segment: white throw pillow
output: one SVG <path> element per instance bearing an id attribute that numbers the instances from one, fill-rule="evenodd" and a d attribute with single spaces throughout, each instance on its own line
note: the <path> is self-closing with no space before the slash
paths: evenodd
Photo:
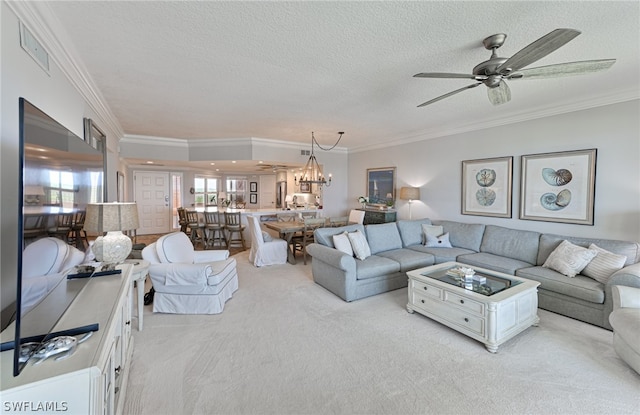
<path id="1" fill-rule="evenodd" d="M 449 240 L 449 233 L 445 233 L 445 234 L 437 237 L 427 234 L 426 235 L 426 241 L 425 246 L 428 247 L 447 248 L 451 248 L 452 246 Z"/>
<path id="2" fill-rule="evenodd" d="M 264 242 L 272 242 L 273 240 L 272 236 L 267 232 L 266 231 L 262 231 L 262 237 Z"/>
<path id="3" fill-rule="evenodd" d="M 351 243 L 348 236 L 348 232 L 344 231 L 346 232 L 340 233 L 342 234 L 333 235 L 333 242 L 336 249 L 349 255 L 349 256 L 353 256 L 353 251 Z"/>
<path id="4" fill-rule="evenodd" d="M 573 244 L 566 240 L 562 240 L 564 241 L 552 252 L 544 263 L 543 267 L 549 268 L 561 273 L 569 277 L 574 277 L 584 269 L 587 265 L 597 254 L 597 250 L 581 247 Z"/>
<path id="5" fill-rule="evenodd" d="M 426 244 L 427 240 L 426 236 L 429 235 L 436 237 L 442 236 L 444 232 L 443 227 L 444 226 L 438 225 L 436 225 L 422 224 L 423 242 L 423 244 Z"/>
<path id="6" fill-rule="evenodd" d="M 358 230 L 354 232 L 348 233 L 348 237 L 351 243 L 352 248 L 355 255 L 357 259 L 363 260 L 372 255 L 366 238 L 363 233 Z"/>
<path id="7" fill-rule="evenodd" d="M 592 243 L 589 248 L 597 251 L 596 257 L 586 266 L 582 272 L 582 274 L 598 281 L 605 285 L 613 273 L 623 268 L 625 263 L 626 263 L 627 257 L 623 255 L 618 255 L 603 249 Z"/>

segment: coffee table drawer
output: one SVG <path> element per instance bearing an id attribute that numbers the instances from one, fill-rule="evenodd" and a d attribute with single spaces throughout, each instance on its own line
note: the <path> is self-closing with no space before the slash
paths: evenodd
<path id="1" fill-rule="evenodd" d="M 469 332 L 484 337 L 485 327 L 484 319 L 475 316 L 458 309 L 452 307 L 441 300 L 428 297 L 414 291 L 411 301 L 414 307 L 424 310 L 425 313 L 434 315 L 443 320 L 447 321 L 448 326 L 455 325 L 457 330 L 463 332 Z"/>
<path id="2" fill-rule="evenodd" d="M 484 315 L 485 305 L 481 303 L 451 292 L 445 290 L 444 300 L 445 302 L 453 304 L 469 312 L 482 316 Z"/>
<path id="3" fill-rule="evenodd" d="M 428 285 L 419 281 L 411 280 L 412 287 L 415 292 L 432 297 L 440 299 L 441 298 L 442 290 L 440 288 Z"/>

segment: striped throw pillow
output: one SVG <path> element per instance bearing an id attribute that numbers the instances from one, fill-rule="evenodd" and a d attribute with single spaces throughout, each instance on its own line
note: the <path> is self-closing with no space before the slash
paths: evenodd
<path id="1" fill-rule="evenodd" d="M 581 274 L 594 279 L 604 284 L 606 284 L 613 273 L 624 267 L 627 257 L 623 255 L 618 255 L 603 249 L 592 243 L 589 248 L 597 251 L 596 257 L 586 266 Z"/>

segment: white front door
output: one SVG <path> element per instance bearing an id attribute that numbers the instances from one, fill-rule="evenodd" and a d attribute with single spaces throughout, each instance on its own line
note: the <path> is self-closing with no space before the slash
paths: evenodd
<path id="1" fill-rule="evenodd" d="M 276 175 L 260 175 L 260 191 L 259 195 L 260 203 L 260 208 L 265 209 L 272 209 L 276 208 L 276 193 L 275 195 L 276 187 Z"/>
<path id="2" fill-rule="evenodd" d="M 140 226 L 137 231 L 138 235 L 167 233 L 171 231 L 170 183 L 168 172 L 146 171 L 134 171 L 134 192 L 135 198 L 138 208 Z"/>

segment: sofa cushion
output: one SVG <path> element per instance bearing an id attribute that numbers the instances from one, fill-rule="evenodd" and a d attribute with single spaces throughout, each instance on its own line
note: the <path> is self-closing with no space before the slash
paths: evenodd
<path id="1" fill-rule="evenodd" d="M 400 220 L 396 222 L 397 227 L 401 237 L 404 247 L 406 247 L 423 243 L 423 237 L 422 224 L 431 225 L 431 220 L 427 218 L 422 219 L 412 220 Z"/>
<path id="2" fill-rule="evenodd" d="M 475 253 L 474 251 L 468 249 L 452 247 L 453 248 L 430 248 L 423 245 L 417 245 L 409 247 L 409 249 L 424 253 L 433 255 L 435 260 L 434 263 L 438 264 L 445 262 L 456 261 L 458 256 L 466 254 Z"/>
<path id="3" fill-rule="evenodd" d="M 597 256 L 590 261 L 581 273 L 586 276 L 590 277 L 604 284 L 608 281 L 612 274 L 623 267 L 627 259 L 625 256 L 612 253 L 601 248 L 594 244 L 590 244 L 589 248 L 597 251 Z"/>
<path id="4" fill-rule="evenodd" d="M 411 249 L 404 248 L 381 252 L 376 255 L 391 259 L 400 263 L 400 271 L 403 272 L 410 271 L 415 269 L 433 265 L 435 263 L 435 259 L 433 255 L 416 251 Z"/>
<path id="5" fill-rule="evenodd" d="M 626 256 L 625 266 L 640 262 L 640 244 L 635 242 L 589 238 L 585 238 L 571 237 L 552 234 L 541 234 L 540 241 L 536 265 L 542 265 L 551 253 L 563 240 L 567 240 L 573 244 L 587 248 L 591 243 L 595 244 L 601 248 L 613 253 Z"/>
<path id="6" fill-rule="evenodd" d="M 565 240 L 551 253 L 543 265 L 543 267 L 552 269 L 572 278 L 582 271 L 591 260 L 597 255 L 597 251 L 595 250 L 584 248 L 573 244 Z"/>
<path id="7" fill-rule="evenodd" d="M 354 254 L 358 259 L 363 260 L 371 255 L 371 251 L 366 238 L 363 233 L 358 230 L 354 231 L 347 234 L 353 250 Z"/>
<path id="8" fill-rule="evenodd" d="M 348 232 L 344 231 L 346 232 L 340 233 L 342 234 L 333 235 L 333 242 L 336 249 L 349 255 L 349 256 L 353 256 L 353 251 L 351 243 L 348 237 Z"/>
<path id="9" fill-rule="evenodd" d="M 315 242 L 332 248 L 335 248 L 333 241 L 333 235 L 339 234 L 345 232 L 354 232 L 355 230 L 359 230 L 364 233 L 364 226 L 360 224 L 354 224 L 345 226 L 332 228 L 328 227 L 324 228 L 319 228 L 314 231 L 314 238 Z"/>
<path id="10" fill-rule="evenodd" d="M 449 233 L 450 241 L 453 247 L 456 247 L 468 249 L 479 252 L 485 228 L 485 225 L 481 224 L 471 224 L 444 220 L 440 221 L 433 221 L 433 225 L 442 225 L 443 227 L 444 233 Z"/>
<path id="11" fill-rule="evenodd" d="M 377 255 L 373 255 L 362 261 L 355 261 L 356 265 L 356 279 L 360 280 L 378 277 L 382 275 L 400 272 L 400 265 L 397 261 Z"/>
<path id="12" fill-rule="evenodd" d="M 402 248 L 402 240 L 398 228 L 394 222 L 382 224 L 366 225 L 365 227 L 367 239 L 372 255 L 385 251 Z"/>
<path id="13" fill-rule="evenodd" d="M 487 225 L 485 230 L 480 249 L 481 252 L 485 252 L 504 257 L 512 258 L 532 264 L 536 264 L 536 260 L 538 252 L 540 233 L 536 232 L 511 229 L 493 225 Z"/>
<path id="14" fill-rule="evenodd" d="M 516 276 L 534 280 L 541 283 L 540 288 L 549 291 L 551 291 L 571 297 L 578 298 L 592 303 L 603 304 L 605 298 L 604 285 L 591 278 L 579 275 L 573 278 L 568 278 L 564 275 L 551 269 L 540 266 L 520 269 L 516 271 Z"/>
<path id="15" fill-rule="evenodd" d="M 479 253 L 465 254 L 457 257 L 458 262 L 478 267 L 481 267 L 511 275 L 515 275 L 517 269 L 531 267 L 533 264 L 511 258 L 496 255 L 484 252 Z"/>
<path id="16" fill-rule="evenodd" d="M 449 237 L 449 233 L 446 233 L 437 237 L 430 234 L 425 235 L 426 239 L 425 246 L 432 248 L 452 248 Z"/>

